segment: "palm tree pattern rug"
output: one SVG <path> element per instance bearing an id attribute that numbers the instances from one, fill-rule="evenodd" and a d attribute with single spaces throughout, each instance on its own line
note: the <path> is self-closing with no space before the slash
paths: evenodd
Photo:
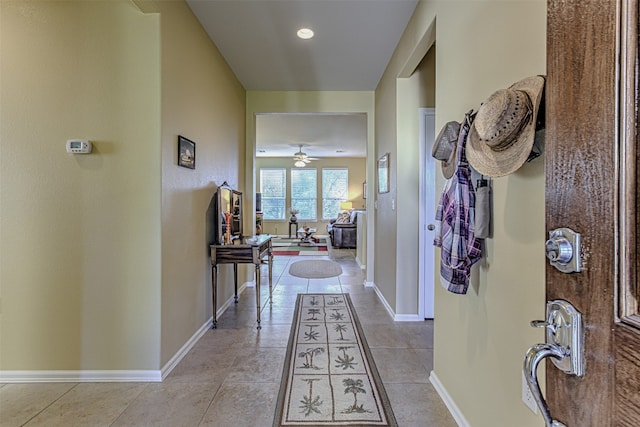
<path id="1" fill-rule="evenodd" d="M 346 426 L 357 427 L 384 426 L 398 426 L 356 314 L 348 294 L 298 294 L 274 420 L 273 427 L 324 426 Z"/>

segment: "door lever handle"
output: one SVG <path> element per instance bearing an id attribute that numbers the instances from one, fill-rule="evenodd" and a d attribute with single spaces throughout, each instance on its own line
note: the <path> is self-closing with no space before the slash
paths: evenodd
<path id="1" fill-rule="evenodd" d="M 534 320 L 530 322 L 530 326 L 532 327 L 539 328 L 545 328 L 549 330 L 553 333 L 557 332 L 558 326 L 558 325 L 542 320 Z"/>
<path id="2" fill-rule="evenodd" d="M 546 320 L 535 320 L 531 322 L 531 326 L 545 329 L 545 344 L 535 344 L 526 353 L 523 366 L 523 370 L 526 382 L 541 412 L 547 427 L 566 427 L 564 424 L 552 418 L 549 409 L 540 389 L 537 377 L 537 369 L 540 362 L 549 357 L 555 366 L 569 375 L 584 376 L 584 371 L 582 317 L 575 307 L 567 301 L 563 300 L 547 301 L 546 314 Z"/>
<path id="3" fill-rule="evenodd" d="M 537 369 L 540 362 L 546 358 L 551 357 L 560 361 L 567 356 L 561 347 L 555 344 L 536 344 L 526 352 L 523 369 L 528 386 L 540 410 L 545 422 L 546 427 L 566 427 L 564 424 L 552 418 L 549 409 L 543 396 L 537 378 Z"/>

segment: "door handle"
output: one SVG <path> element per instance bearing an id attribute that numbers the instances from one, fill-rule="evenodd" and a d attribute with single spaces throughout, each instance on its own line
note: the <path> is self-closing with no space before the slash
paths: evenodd
<path id="1" fill-rule="evenodd" d="M 584 340 L 582 325 L 581 313 L 570 303 L 564 300 L 554 300 L 547 303 L 546 312 L 546 320 L 535 320 L 531 322 L 531 326 L 545 328 L 545 343 L 532 346 L 526 353 L 523 366 L 523 370 L 527 384 L 541 412 L 547 427 L 567 427 L 562 422 L 553 419 L 540 389 L 537 377 L 537 369 L 540 362 L 550 357 L 554 365 L 569 375 L 584 376 L 583 344 Z"/>
<path id="2" fill-rule="evenodd" d="M 540 362 L 546 358 L 551 357 L 557 360 L 561 360 L 566 356 L 561 348 L 554 344 L 536 344 L 529 349 L 525 355 L 524 368 L 525 378 L 535 401 L 540 409 L 547 427 L 566 427 L 563 423 L 552 419 L 549 409 L 543 396 L 537 378 L 537 369 Z"/>

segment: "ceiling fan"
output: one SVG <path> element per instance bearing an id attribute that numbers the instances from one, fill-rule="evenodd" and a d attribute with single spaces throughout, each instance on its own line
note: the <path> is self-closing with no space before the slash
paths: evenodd
<path id="1" fill-rule="evenodd" d="M 311 161 L 315 160 L 319 160 L 318 158 L 314 158 L 310 157 L 304 152 L 302 152 L 302 149 L 303 145 L 299 145 L 299 151 L 295 153 L 293 157 L 295 167 L 303 167 Z"/>

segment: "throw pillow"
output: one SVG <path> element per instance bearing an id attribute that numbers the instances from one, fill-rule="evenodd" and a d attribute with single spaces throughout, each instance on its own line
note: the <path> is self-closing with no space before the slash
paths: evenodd
<path id="1" fill-rule="evenodd" d="M 350 223 L 350 216 L 349 212 L 345 211 L 338 213 L 338 217 L 335 223 L 342 224 L 346 224 Z"/>

